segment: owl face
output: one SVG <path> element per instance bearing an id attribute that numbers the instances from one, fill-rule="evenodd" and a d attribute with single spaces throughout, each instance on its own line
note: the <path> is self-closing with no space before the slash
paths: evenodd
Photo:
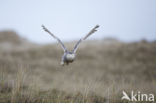
<path id="1" fill-rule="evenodd" d="M 75 54 L 67 54 L 66 57 L 67 60 L 74 60 L 75 56 Z"/>

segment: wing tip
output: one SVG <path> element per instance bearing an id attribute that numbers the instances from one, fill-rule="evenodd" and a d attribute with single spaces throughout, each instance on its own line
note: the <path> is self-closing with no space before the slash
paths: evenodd
<path id="1" fill-rule="evenodd" d="M 99 28 L 101 26 L 97 24 L 95 27 L 95 28 Z"/>
<path id="2" fill-rule="evenodd" d="M 42 27 L 44 31 L 48 31 L 46 27 L 42 24 L 41 27 Z"/>
<path id="3" fill-rule="evenodd" d="M 42 23 L 41 27 L 44 28 L 45 27 Z"/>

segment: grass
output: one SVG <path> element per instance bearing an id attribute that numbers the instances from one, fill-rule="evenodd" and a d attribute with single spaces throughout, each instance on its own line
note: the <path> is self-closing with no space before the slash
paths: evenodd
<path id="1" fill-rule="evenodd" d="M 88 41 L 83 43 L 78 50 L 77 55 L 76 61 L 68 66 L 61 67 L 60 64 L 61 57 L 63 52 L 59 44 L 51 44 L 43 45 L 28 43 L 21 43 L 20 44 L 21 40 L 15 40 L 20 41 L 12 45 L 7 48 L 5 43 L 0 43 L 0 103 L 129 103 L 126 101 L 121 101 L 122 93 L 123 90 L 130 93 L 132 91 L 140 91 L 143 93 L 152 93 L 156 94 L 156 48 L 156 42 L 148 42 L 124 43 L 117 41 L 108 43 L 104 41 Z M 73 47 L 72 43 L 65 43 L 69 50 Z M 13 40 L 9 40 L 11 44 Z"/>
<path id="2" fill-rule="evenodd" d="M 26 77 L 25 70 L 26 69 L 19 69 L 16 75 L 16 78 L 14 78 L 13 85 L 9 88 L 6 86 L 9 84 L 5 84 L 4 81 L 5 81 L 3 77 L 3 81 L 1 78 L 0 85 L 0 102 L 3 103 L 102 103 L 106 101 L 106 99 L 100 96 L 97 96 L 93 93 L 88 94 L 88 93 L 84 95 L 80 93 L 72 94 L 67 93 L 63 91 L 60 91 L 56 89 L 49 90 L 43 91 L 41 91 L 37 85 L 33 83 L 29 83 L 29 86 L 24 86 L 24 81 Z M 0 73 L 4 73 L 3 71 Z M 3 76 L 3 75 L 4 74 L 0 75 Z"/>

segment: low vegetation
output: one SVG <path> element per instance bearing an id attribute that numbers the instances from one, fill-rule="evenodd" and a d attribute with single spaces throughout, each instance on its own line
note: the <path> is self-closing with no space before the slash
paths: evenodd
<path id="1" fill-rule="evenodd" d="M 61 67 L 60 64 L 61 57 L 63 52 L 59 44 L 50 44 L 42 45 L 30 43 L 29 41 L 20 38 L 17 34 L 13 32 L 9 32 L 5 38 L 4 31 L 0 33 L 0 98 L 0 103 L 129 103 L 131 102 L 121 100 L 123 90 L 127 92 L 136 91 L 140 91 L 144 93 L 151 93 L 156 94 L 156 42 L 148 42 L 144 40 L 139 42 L 128 43 L 124 43 L 114 39 L 108 40 L 89 41 L 82 43 L 79 49 L 78 49 L 76 61 L 68 66 Z M 66 43 L 67 49 L 72 49 L 74 45 L 73 43 Z"/>

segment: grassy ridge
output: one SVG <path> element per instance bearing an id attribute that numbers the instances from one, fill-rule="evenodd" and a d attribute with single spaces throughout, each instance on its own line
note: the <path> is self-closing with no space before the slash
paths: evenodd
<path id="1" fill-rule="evenodd" d="M 114 103 L 127 103 L 127 101 L 121 101 L 122 90 L 129 92 L 133 90 L 136 91 L 140 91 L 144 93 L 156 93 L 156 43 L 154 42 L 149 43 L 144 41 L 140 42 L 132 43 L 124 43 L 117 41 L 107 41 L 103 40 L 99 41 L 88 41 L 81 44 L 79 49 L 78 49 L 76 61 L 68 66 L 61 67 L 60 64 L 61 57 L 63 52 L 59 44 L 50 44 L 44 45 L 32 44 L 27 42 L 21 43 L 21 40 L 15 40 L 20 41 L 8 47 L 5 47 L 9 45 L 1 42 L 0 47 L 1 47 L 0 52 L 0 103 L 103 103 L 107 102 Z M 70 43 L 65 43 L 68 49 L 72 50 L 74 44 Z"/>

